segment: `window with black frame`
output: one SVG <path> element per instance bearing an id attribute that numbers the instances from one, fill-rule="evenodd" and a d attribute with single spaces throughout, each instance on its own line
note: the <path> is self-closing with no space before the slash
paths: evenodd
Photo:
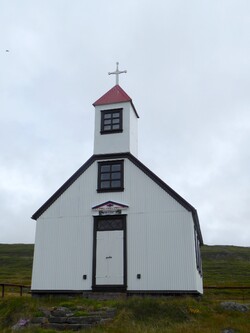
<path id="1" fill-rule="evenodd" d="M 124 226 L 123 217 L 116 216 L 112 217 L 106 217 L 99 219 L 98 218 L 97 227 L 97 231 L 104 231 L 119 230 L 123 230 L 124 228 Z"/>
<path id="2" fill-rule="evenodd" d="M 123 161 L 108 161 L 106 162 L 99 162 L 98 165 L 98 192 L 113 191 L 122 191 L 124 190 L 123 186 L 124 186 L 123 181 L 124 177 L 123 172 Z"/>
<path id="3" fill-rule="evenodd" d="M 122 109 L 114 109 L 110 110 L 105 110 L 101 111 L 101 134 L 106 134 L 113 133 L 122 132 Z"/>
<path id="4" fill-rule="evenodd" d="M 195 233 L 194 238 L 195 236 L 195 247 L 196 257 L 196 261 L 197 269 L 199 273 L 202 276 L 203 275 L 202 270 L 202 262 L 201 258 L 200 243 L 198 238 L 198 234 L 196 230 L 193 232 Z"/>

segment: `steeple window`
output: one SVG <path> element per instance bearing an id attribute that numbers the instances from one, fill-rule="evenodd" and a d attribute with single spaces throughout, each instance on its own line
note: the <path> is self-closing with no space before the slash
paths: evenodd
<path id="1" fill-rule="evenodd" d="M 105 110 L 101 111 L 101 134 L 108 134 L 113 133 L 122 132 L 122 110 L 121 108 L 119 109 Z"/>

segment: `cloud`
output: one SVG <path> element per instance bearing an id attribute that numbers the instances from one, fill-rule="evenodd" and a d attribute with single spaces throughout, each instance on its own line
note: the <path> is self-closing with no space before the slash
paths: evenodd
<path id="1" fill-rule="evenodd" d="M 248 32 L 250 28 L 249 15 L 250 6 L 249 1 L 183 1 L 119 1 L 111 0 L 107 2 L 93 1 L 89 3 L 78 1 L 71 3 L 64 1 L 27 1 L 3 2 L 0 18 L 3 28 L 0 32 L 2 47 L 0 54 L 0 98 L 1 102 L 0 119 L 1 124 L 0 139 L 0 207 L 2 214 L 0 225 L 3 231 L 0 242 L 34 242 L 34 223 L 29 220 L 34 211 L 82 164 L 91 156 L 93 151 L 94 113 L 92 103 L 114 85 L 114 79 L 106 74 L 115 69 L 115 62 L 119 61 L 122 69 L 127 69 L 128 73 L 121 78 L 121 85 L 132 98 L 139 114 L 139 158 L 151 169 L 193 205 L 197 208 L 205 242 L 209 243 L 249 245 L 250 235 L 248 202 L 250 198 L 249 156 L 250 124 L 249 106 L 250 48 Z"/>

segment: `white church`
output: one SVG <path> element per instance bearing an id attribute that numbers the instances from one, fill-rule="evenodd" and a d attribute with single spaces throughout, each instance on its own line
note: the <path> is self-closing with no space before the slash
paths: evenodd
<path id="1" fill-rule="evenodd" d="M 32 219 L 37 220 L 31 290 L 33 295 L 46 294 L 83 294 L 95 292 L 120 292 L 128 294 L 203 294 L 203 286 L 200 247 L 203 243 L 198 217 L 196 209 L 142 163 L 138 158 L 138 143 L 137 132 L 139 116 L 132 100 L 120 86 L 118 81 L 119 75 L 126 71 L 119 71 L 117 62 L 116 71 L 110 74 L 116 74 L 116 85 L 96 101 L 93 105 L 95 109 L 94 154 L 33 214 Z"/>

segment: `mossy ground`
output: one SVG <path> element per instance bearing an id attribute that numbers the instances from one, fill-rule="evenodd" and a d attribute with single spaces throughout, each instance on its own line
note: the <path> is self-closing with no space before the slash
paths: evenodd
<path id="1" fill-rule="evenodd" d="M 96 327 L 88 330 L 89 333 L 129 333 L 133 332 L 140 333 L 155 333 L 168 332 L 179 333 L 183 332 L 187 333 L 202 332 L 220 332 L 224 329 L 229 328 L 233 329 L 237 332 L 250 333 L 250 312 L 241 313 L 241 312 L 223 310 L 220 305 L 219 301 L 215 300 L 213 296 L 207 294 L 201 298 L 181 297 L 174 298 L 168 297 L 160 297 L 156 298 L 150 297 L 143 298 L 133 297 L 124 300 L 104 301 L 89 300 L 81 298 L 68 299 L 58 298 L 45 298 L 35 299 L 28 296 L 20 297 L 17 296 L 0 300 L 0 331 L 4 333 L 11 333 L 11 327 L 21 318 L 30 318 L 36 316 L 40 307 L 45 307 L 66 306 L 72 309 L 81 308 L 81 311 L 85 313 L 105 307 L 114 307 L 118 310 L 114 321 L 104 326 Z M 40 328 L 35 328 L 22 330 L 23 333 L 56 333 L 56 330 L 47 330 Z"/>

